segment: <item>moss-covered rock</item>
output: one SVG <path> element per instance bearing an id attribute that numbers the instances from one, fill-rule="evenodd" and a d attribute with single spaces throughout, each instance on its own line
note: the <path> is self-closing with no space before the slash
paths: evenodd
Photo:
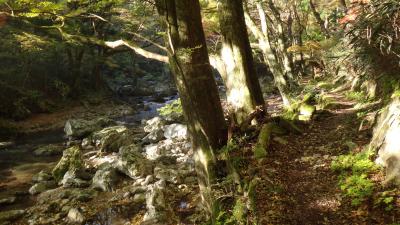
<path id="1" fill-rule="evenodd" d="M 60 181 L 63 177 L 66 172 L 71 169 L 72 170 L 78 170 L 83 167 L 83 164 L 81 151 L 79 147 L 78 146 L 74 146 L 65 150 L 64 149 L 63 155 L 59 162 L 58 163 L 54 168 L 52 172 L 53 177 L 56 181 Z"/>
<path id="2" fill-rule="evenodd" d="M 141 153 L 139 147 L 135 145 L 131 145 L 129 146 L 125 146 L 120 149 L 120 155 L 117 162 L 116 163 L 116 168 L 121 172 L 134 179 L 135 179 L 139 177 L 144 177 L 153 173 L 153 166 L 151 162 L 144 157 Z"/>
<path id="3" fill-rule="evenodd" d="M 97 130 L 100 130 L 105 127 L 115 125 L 115 122 L 107 118 L 105 118 L 101 117 L 93 120 L 75 119 L 71 119 L 66 122 L 64 129 L 66 136 L 73 138 L 82 138 L 92 133 Z"/>
<path id="4" fill-rule="evenodd" d="M 299 108 L 299 114 L 298 119 L 302 121 L 307 121 L 311 119 L 316 110 L 316 107 L 314 105 L 310 105 L 305 103 L 302 103 Z"/>
<path id="5" fill-rule="evenodd" d="M 125 126 L 114 126 L 112 127 L 108 127 L 101 130 L 93 134 L 92 139 L 95 142 L 96 146 L 100 151 L 105 152 L 118 152 L 120 147 L 132 144 L 133 140 L 129 132 Z"/>

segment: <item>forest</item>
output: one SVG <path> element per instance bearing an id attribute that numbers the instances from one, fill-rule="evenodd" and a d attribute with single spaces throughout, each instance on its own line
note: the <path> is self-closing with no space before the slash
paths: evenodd
<path id="1" fill-rule="evenodd" d="M 58 225 L 69 224 L 100 225 L 307 225 L 319 224 L 400 225 L 400 1 L 396 0 L 0 0 L 0 224 Z"/>

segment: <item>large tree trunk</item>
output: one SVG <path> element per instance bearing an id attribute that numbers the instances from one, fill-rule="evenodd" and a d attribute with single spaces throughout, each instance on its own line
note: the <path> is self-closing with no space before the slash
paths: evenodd
<path id="1" fill-rule="evenodd" d="M 227 75 L 225 79 L 225 83 L 227 90 L 227 100 L 230 106 L 233 107 L 234 115 L 237 123 L 240 124 L 247 118 L 249 114 L 255 110 L 257 106 L 264 105 L 264 100 L 260 86 L 254 66 L 252 53 L 248 37 L 245 21 L 242 0 L 221 0 L 219 6 L 219 19 L 221 31 L 223 38 L 221 56 L 226 68 Z"/>
<path id="2" fill-rule="evenodd" d="M 181 99 L 184 112 L 188 122 L 189 130 L 191 134 L 193 147 L 195 155 L 196 170 L 198 174 L 198 179 L 203 202 L 211 217 L 214 218 L 212 214 L 214 202 L 211 187 L 214 181 L 214 171 L 215 163 L 214 150 L 218 149 L 226 144 L 227 134 L 226 124 L 224 118 L 216 84 L 214 79 L 209 61 L 205 38 L 201 22 L 200 7 L 198 0 L 156 0 L 157 8 L 165 23 L 167 31 L 167 41 L 169 44 L 168 52 L 171 71 L 173 72 Z"/>

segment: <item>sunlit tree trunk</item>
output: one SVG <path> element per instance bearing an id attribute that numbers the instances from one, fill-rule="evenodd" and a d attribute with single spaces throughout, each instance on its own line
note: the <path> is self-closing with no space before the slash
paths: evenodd
<path id="1" fill-rule="evenodd" d="M 291 62 L 291 58 L 288 52 L 287 51 L 288 46 L 287 45 L 286 37 L 289 33 L 285 33 L 284 26 L 284 22 L 282 21 L 280 13 L 272 1 L 273 0 L 269 0 L 268 3 L 270 9 L 276 21 L 278 36 L 277 41 L 279 50 L 282 55 L 281 57 L 282 59 L 283 68 L 285 76 L 291 83 L 294 83 L 294 79 L 293 70 Z M 257 3 L 259 8 L 261 7 L 261 3 Z"/>
<path id="2" fill-rule="evenodd" d="M 195 154 L 196 169 L 203 203 L 213 219 L 213 198 L 211 187 L 214 181 L 214 172 L 215 162 L 214 151 L 222 146 L 226 143 L 227 131 L 217 87 L 214 79 L 209 61 L 205 38 L 201 22 L 200 7 L 198 0 L 156 0 L 157 8 L 165 24 L 167 32 L 168 52 L 170 66 L 176 82 L 181 99 L 184 112 L 188 122 L 189 130 L 191 134 L 193 147 Z"/>
<path id="3" fill-rule="evenodd" d="M 233 107 L 235 118 L 237 123 L 240 124 L 245 121 L 249 114 L 255 110 L 257 106 L 264 105 L 264 100 L 260 86 L 254 66 L 252 53 L 246 27 L 243 8 L 243 4 L 242 0 L 221 0 L 219 3 L 219 18 L 221 33 L 223 37 L 221 53 L 221 57 L 225 65 L 227 75 L 225 79 L 225 83 L 227 90 L 227 100 L 230 106 Z"/>
<path id="4" fill-rule="evenodd" d="M 286 79 L 285 79 L 283 70 L 278 60 L 274 51 L 271 46 L 269 38 L 268 31 L 266 16 L 263 8 L 262 7 L 261 3 L 257 2 L 257 6 L 259 13 L 261 24 L 261 31 L 252 19 L 247 11 L 245 13 L 246 24 L 249 28 L 253 34 L 258 40 L 260 49 L 263 53 L 264 60 L 268 65 L 270 70 L 274 77 L 276 87 L 277 87 L 283 100 L 284 106 L 290 106 L 291 102 L 289 97 L 289 93 L 288 86 Z"/>

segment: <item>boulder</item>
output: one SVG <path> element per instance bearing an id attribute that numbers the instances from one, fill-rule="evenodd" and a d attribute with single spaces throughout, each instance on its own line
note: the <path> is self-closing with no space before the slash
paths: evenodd
<path id="1" fill-rule="evenodd" d="M 165 120 L 160 117 L 155 117 L 151 119 L 147 121 L 146 120 L 146 124 L 144 128 L 144 131 L 148 133 L 152 133 L 151 132 L 163 130 L 163 128 L 165 124 Z"/>
<path id="2" fill-rule="evenodd" d="M 164 126 L 164 134 L 165 138 L 170 139 L 172 139 L 183 140 L 188 138 L 188 130 L 186 125 L 180 124 L 170 124 L 172 125 L 168 125 Z"/>
<path id="3" fill-rule="evenodd" d="M 92 137 L 92 140 L 95 144 L 98 149 L 103 152 L 118 152 L 120 147 L 131 144 L 133 141 L 130 134 L 125 126 L 115 126 L 111 127 L 108 127 L 94 133 Z"/>
<path id="4" fill-rule="evenodd" d="M 146 156 L 147 159 L 151 160 L 155 160 L 162 156 L 162 150 L 159 146 L 158 144 L 152 144 L 144 147 L 145 152 Z"/>
<path id="5" fill-rule="evenodd" d="M 68 211 L 67 218 L 71 223 L 76 223 L 80 224 L 84 222 L 85 219 L 83 215 L 79 209 L 75 208 L 72 208 Z"/>
<path id="6" fill-rule="evenodd" d="M 70 170 L 78 170 L 82 168 L 83 164 L 81 152 L 80 148 L 78 146 L 74 146 L 64 150 L 63 155 L 59 162 L 58 163 L 54 168 L 52 171 L 53 176 L 56 181 L 60 181 L 64 176 L 65 173 Z"/>
<path id="7" fill-rule="evenodd" d="M 140 177 L 144 177 L 152 173 L 152 169 L 153 169 L 152 163 L 145 158 L 140 152 L 140 148 L 135 145 L 131 145 L 129 146 L 125 146 L 120 149 L 120 154 L 117 161 L 115 163 L 115 167 L 121 172 L 134 179 L 136 179 Z"/>
<path id="8" fill-rule="evenodd" d="M 158 224 L 172 224 L 171 222 L 173 218 L 172 212 L 167 207 L 165 200 L 164 192 L 165 186 L 165 181 L 159 181 L 154 184 L 148 186 L 149 190 L 146 195 L 146 212 L 143 218 L 142 224 L 146 225 L 151 224 L 157 225 Z"/>
<path id="9" fill-rule="evenodd" d="M 42 181 L 42 182 L 34 184 L 29 190 L 29 193 L 32 195 L 36 195 L 41 193 L 50 189 L 52 189 L 56 187 L 56 183 L 53 181 Z"/>
<path id="10" fill-rule="evenodd" d="M 64 148 L 63 147 L 58 145 L 50 144 L 51 145 L 42 146 L 38 148 L 34 151 L 34 155 L 39 156 L 53 156 L 62 154 Z"/>
<path id="11" fill-rule="evenodd" d="M 375 127 L 373 133 L 373 137 L 370 144 L 370 148 L 373 150 L 378 151 L 378 157 L 375 162 L 385 167 L 386 167 L 386 182 L 393 182 L 400 185 L 400 144 L 399 140 L 400 134 L 400 97 L 395 97 L 389 105 L 382 110 L 379 116 Z"/>
<path id="12" fill-rule="evenodd" d="M 66 188 L 82 188 L 90 186 L 90 182 L 88 181 L 91 177 L 91 175 L 82 170 L 70 170 L 65 173 L 63 178 L 61 182 L 62 186 Z"/>
<path id="13" fill-rule="evenodd" d="M 118 176 L 117 171 L 112 165 L 108 163 L 103 163 L 99 168 L 93 178 L 92 185 L 93 188 L 97 190 L 104 191 L 112 191 L 118 179 Z"/>
<path id="14" fill-rule="evenodd" d="M 113 120 L 106 118 L 101 117 L 93 120 L 75 119 L 71 119 L 66 122 L 64 129 L 64 131 L 67 137 L 74 138 L 82 138 L 88 135 L 97 130 L 99 130 L 105 127 L 114 125 L 115 123 Z"/>

